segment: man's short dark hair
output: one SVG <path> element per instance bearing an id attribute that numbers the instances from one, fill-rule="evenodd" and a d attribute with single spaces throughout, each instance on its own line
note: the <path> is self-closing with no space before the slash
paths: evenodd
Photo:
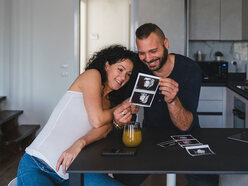
<path id="1" fill-rule="evenodd" d="M 136 36 L 137 38 L 143 40 L 141 39 L 145 39 L 148 38 L 151 33 L 154 32 L 163 42 L 165 38 L 165 36 L 163 32 L 156 24 L 150 23 L 146 23 L 142 25 L 136 30 Z"/>

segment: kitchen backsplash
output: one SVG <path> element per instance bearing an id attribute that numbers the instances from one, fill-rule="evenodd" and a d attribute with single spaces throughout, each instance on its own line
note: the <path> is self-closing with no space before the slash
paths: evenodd
<path id="1" fill-rule="evenodd" d="M 222 60 L 229 62 L 229 69 L 228 67 L 229 72 L 245 72 L 246 66 L 247 63 L 248 65 L 248 42 L 246 41 L 189 41 L 189 57 L 195 60 L 195 55 L 198 51 L 202 51 L 201 52 L 205 58 L 204 60 L 207 61 L 212 61 L 216 60 L 215 53 L 218 51 L 222 53 L 224 57 L 221 57 L 221 61 Z M 236 66 L 235 63 L 232 62 L 236 61 Z"/>

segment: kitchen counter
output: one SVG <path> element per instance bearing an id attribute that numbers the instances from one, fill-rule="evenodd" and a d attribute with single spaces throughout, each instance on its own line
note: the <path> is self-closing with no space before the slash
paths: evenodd
<path id="1" fill-rule="evenodd" d="M 248 101 L 248 90 L 246 91 L 242 90 L 236 87 L 239 85 L 244 85 L 244 83 L 242 84 L 243 83 L 233 82 L 228 82 L 227 85 L 227 87 L 241 96 L 247 99 Z"/>
<path id="2" fill-rule="evenodd" d="M 227 86 L 227 82 L 202 82 L 202 86 L 218 86 L 216 87 L 223 86 Z"/>
<path id="3" fill-rule="evenodd" d="M 225 82 L 203 82 L 202 84 L 200 96 L 199 101 L 198 112 L 208 113 L 212 113 L 207 115 L 199 115 L 199 120 L 201 127 L 206 128 L 228 128 L 243 127 L 248 128 L 248 119 L 243 120 L 244 112 L 246 117 L 248 116 L 248 91 L 240 89 L 237 86 L 245 85 L 246 81 L 245 73 L 237 73 L 228 75 L 228 80 Z"/>
<path id="4" fill-rule="evenodd" d="M 229 73 L 227 82 L 204 82 L 203 81 L 202 86 L 224 86 L 230 89 L 241 96 L 247 99 L 248 101 L 248 89 L 247 92 L 236 87 L 244 84 L 245 86 L 245 73 Z"/>

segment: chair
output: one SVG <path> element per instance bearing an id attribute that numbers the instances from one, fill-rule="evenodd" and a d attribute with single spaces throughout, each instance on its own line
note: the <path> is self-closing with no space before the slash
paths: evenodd
<path id="1" fill-rule="evenodd" d="M 17 186 L 17 177 L 12 180 L 11 181 L 8 185 L 9 186 Z"/>

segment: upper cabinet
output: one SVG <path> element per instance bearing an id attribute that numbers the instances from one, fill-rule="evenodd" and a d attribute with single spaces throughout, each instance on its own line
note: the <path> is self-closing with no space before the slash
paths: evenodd
<path id="1" fill-rule="evenodd" d="M 189 39 L 192 40 L 217 40 L 219 39 L 219 35 L 220 15 L 220 0 L 190 0 L 189 3 Z"/>
<path id="2" fill-rule="evenodd" d="M 220 40 L 240 40 L 244 39 L 242 37 L 243 30 L 242 27 L 242 0 L 221 0 L 220 18 Z"/>
<path id="3" fill-rule="evenodd" d="M 247 16 L 247 8 L 248 3 L 244 0 L 190 0 L 189 9 L 189 39 L 192 40 L 248 40 L 247 33 L 248 29 L 247 23 L 248 25 Z"/>

